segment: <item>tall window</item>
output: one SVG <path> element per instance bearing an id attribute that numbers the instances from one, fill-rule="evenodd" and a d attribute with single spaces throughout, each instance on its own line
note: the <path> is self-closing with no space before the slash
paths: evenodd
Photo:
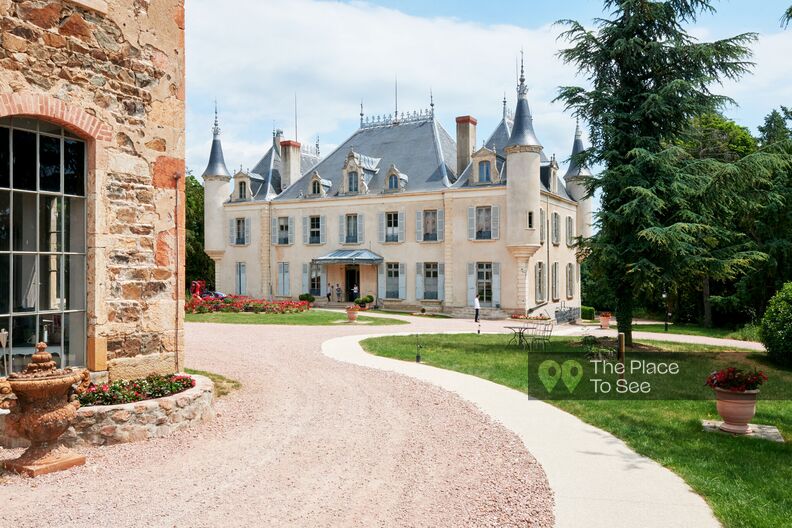
<path id="1" fill-rule="evenodd" d="M 433 300 L 438 299 L 438 285 L 439 267 L 438 263 L 424 263 L 424 268 L 423 272 L 424 278 L 424 299 Z"/>
<path id="2" fill-rule="evenodd" d="M 534 227 L 534 215 L 533 211 L 528 211 L 527 214 L 527 228 L 529 229 L 533 229 Z"/>
<path id="3" fill-rule="evenodd" d="M 575 238 L 574 229 L 574 222 L 572 216 L 566 216 L 566 244 L 571 247 L 574 243 L 574 236 Z"/>
<path id="4" fill-rule="evenodd" d="M 476 217 L 476 229 L 475 236 L 476 240 L 488 240 L 492 239 L 492 208 L 488 206 L 484 207 L 478 207 L 475 209 Z"/>
<path id="5" fill-rule="evenodd" d="M 437 220 L 438 212 L 435 210 L 425 210 L 423 213 L 423 241 L 438 241 L 438 227 Z"/>
<path id="6" fill-rule="evenodd" d="M 574 296 L 575 285 L 574 266 L 571 262 L 566 267 L 566 293 L 568 299 L 572 299 Z"/>
<path id="7" fill-rule="evenodd" d="M 400 296 L 400 287 L 399 289 L 400 280 L 399 263 L 386 263 L 386 298 L 393 299 L 398 299 Z"/>
<path id="8" fill-rule="evenodd" d="M 551 229 L 552 243 L 555 245 L 559 245 L 560 241 L 560 216 L 557 212 L 553 212 L 552 217 Z"/>
<path id="9" fill-rule="evenodd" d="M 483 305 L 490 305 L 492 302 L 492 281 L 493 275 L 491 262 L 479 262 L 477 265 L 476 290 L 479 296 L 479 302 Z"/>
<path id="10" fill-rule="evenodd" d="M 315 195 L 320 195 L 321 193 L 321 185 L 319 181 L 315 179 L 312 183 L 312 194 Z"/>
<path id="11" fill-rule="evenodd" d="M 535 266 L 535 299 L 537 303 L 546 301 L 546 288 L 545 267 L 543 262 L 538 262 Z"/>
<path id="12" fill-rule="evenodd" d="M 309 244 L 321 244 L 321 216 L 310 216 L 309 219 Z"/>
<path id="13" fill-rule="evenodd" d="M 289 217 L 278 217 L 278 244 L 284 245 L 289 244 Z"/>
<path id="14" fill-rule="evenodd" d="M 558 262 L 553 262 L 551 268 L 551 293 L 553 302 L 559 300 L 559 283 Z"/>
<path id="15" fill-rule="evenodd" d="M 540 223 L 540 244 L 544 244 L 546 236 L 546 214 L 544 209 L 540 209 L 539 221 Z"/>
<path id="16" fill-rule="evenodd" d="M 385 242 L 399 242 L 399 216 L 398 212 L 386 212 L 386 233 Z"/>
<path id="17" fill-rule="evenodd" d="M 485 183 L 491 182 L 491 165 L 490 161 L 480 161 L 478 165 L 479 171 L 479 182 Z"/>
<path id="18" fill-rule="evenodd" d="M 322 281 L 320 268 L 316 265 L 310 265 L 310 283 L 309 287 L 310 289 L 309 294 L 316 296 L 320 296 L 321 294 Z"/>
<path id="19" fill-rule="evenodd" d="M 348 193 L 357 193 L 359 188 L 358 173 L 354 171 L 347 173 L 348 185 Z"/>
<path id="20" fill-rule="evenodd" d="M 236 295 L 246 295 L 247 290 L 246 287 L 246 264 L 243 262 L 236 262 Z"/>
<path id="21" fill-rule="evenodd" d="M 246 238 L 246 231 L 245 218 L 235 218 L 235 243 L 238 245 L 244 245 L 247 243 Z"/>
<path id="22" fill-rule="evenodd" d="M 399 179 L 397 175 L 393 174 L 389 176 L 388 185 L 388 189 L 392 191 L 395 191 L 399 189 Z"/>
<path id="23" fill-rule="evenodd" d="M 358 237 L 358 214 L 350 214 L 346 216 L 346 243 L 351 243 L 355 244 L 359 242 Z"/>
<path id="24" fill-rule="evenodd" d="M 277 262 L 277 275 L 278 273 L 277 282 L 277 294 L 280 296 L 290 296 L 290 287 L 289 264 L 288 262 Z"/>
<path id="25" fill-rule="evenodd" d="M 247 186 L 246 182 L 240 182 L 239 185 L 239 200 L 243 200 L 247 199 Z"/>
<path id="26" fill-rule="evenodd" d="M 7 329 L 13 370 L 19 370 L 28 362 L 37 342 L 44 341 L 58 365 L 84 365 L 86 344 L 86 149 L 84 143 L 59 127 L 45 122 L 22 118 L 0 119 L 0 330 Z"/>

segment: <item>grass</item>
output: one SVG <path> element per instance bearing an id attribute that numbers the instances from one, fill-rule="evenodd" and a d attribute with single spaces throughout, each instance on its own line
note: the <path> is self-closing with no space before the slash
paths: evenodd
<path id="1" fill-rule="evenodd" d="M 296 325 L 305 325 L 312 326 L 348 324 L 346 313 L 320 310 L 311 310 L 303 312 L 284 314 L 259 314 L 244 312 L 234 313 L 216 312 L 204 314 L 186 314 L 185 318 L 186 322 L 200 322 L 234 324 Z M 369 326 L 396 325 L 409 324 L 408 322 L 393 318 L 379 317 L 369 317 L 360 315 L 356 324 L 365 324 Z"/>
<path id="2" fill-rule="evenodd" d="M 707 327 L 691 324 L 669 324 L 668 333 L 701 336 L 749 341 L 760 341 L 758 325 L 747 325 L 738 329 Z M 664 323 L 653 323 L 651 324 L 642 324 L 633 326 L 634 331 L 665 333 Z"/>
<path id="3" fill-rule="evenodd" d="M 768 363 L 764 354 L 729 349 L 676 343 L 651 342 L 627 353 L 627 359 L 657 357 L 672 354 L 691 364 L 701 362 L 700 368 L 736 363 L 763 369 L 771 380 L 763 388 L 754 422 L 776 425 L 787 440 L 785 444 L 702 432 L 700 419 L 718 419 L 713 400 L 701 399 L 637 401 L 611 400 L 558 400 L 551 403 L 620 438 L 638 453 L 653 459 L 680 475 L 698 493 L 706 499 L 724 526 L 731 528 L 755 528 L 787 526 L 792 515 L 792 495 L 788 492 L 792 478 L 792 370 L 775 367 Z M 428 364 L 473 375 L 540 396 L 536 384 L 528 385 L 528 353 L 516 347 L 507 347 L 505 335 L 432 335 L 420 337 L 422 360 Z M 410 361 L 415 359 L 416 336 L 371 338 L 362 342 L 365 349 L 377 355 Z M 707 390 L 697 373 L 695 379 L 681 379 L 668 383 L 667 389 L 692 396 Z M 582 354 L 576 338 L 554 338 L 552 348 Z"/>
<path id="4" fill-rule="evenodd" d="M 227 395 L 232 392 L 242 387 L 240 382 L 215 373 L 200 370 L 188 369 L 190 368 L 184 370 L 187 374 L 204 376 L 210 379 L 214 384 L 215 392 L 215 396 L 222 397 Z"/>
<path id="5" fill-rule="evenodd" d="M 435 313 L 427 312 L 423 314 L 418 311 L 410 312 L 412 311 L 406 311 L 383 309 L 374 309 L 369 311 L 376 313 L 398 315 L 413 316 L 428 317 L 433 318 L 448 319 L 452 318 L 450 315 L 441 313 Z"/>

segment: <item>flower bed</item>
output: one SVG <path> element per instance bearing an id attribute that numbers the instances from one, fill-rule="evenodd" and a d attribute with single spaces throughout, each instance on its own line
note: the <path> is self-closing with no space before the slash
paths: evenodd
<path id="1" fill-rule="evenodd" d="M 549 317 L 543 315 L 539 316 L 526 315 L 522 313 L 511 313 L 511 319 L 519 320 L 542 321 L 550 321 Z"/>
<path id="2" fill-rule="evenodd" d="M 87 389 L 81 391 L 78 395 L 79 402 L 82 406 L 111 405 L 130 403 L 173 395 L 184 391 L 195 386 L 196 382 L 192 377 L 185 375 L 172 375 L 168 376 L 152 375 L 144 379 L 132 380 L 120 380 L 99 385 L 91 383 Z"/>
<path id="3" fill-rule="evenodd" d="M 310 309 L 310 303 L 306 301 L 270 301 L 263 299 L 258 299 L 242 296 L 228 296 L 222 299 L 210 298 L 201 298 L 194 295 L 185 305 L 185 313 L 198 314 L 216 312 L 246 312 L 280 314 L 305 312 Z"/>

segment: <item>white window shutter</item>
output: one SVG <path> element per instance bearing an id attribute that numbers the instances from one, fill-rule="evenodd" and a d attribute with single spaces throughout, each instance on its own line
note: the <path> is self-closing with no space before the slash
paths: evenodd
<path id="1" fill-rule="evenodd" d="M 294 223 L 294 217 L 290 216 L 288 218 L 288 244 L 290 245 L 294 244 L 294 230 L 295 232 Z"/>
<path id="2" fill-rule="evenodd" d="M 416 212 L 416 242 L 423 242 L 423 211 L 420 210 Z"/>
<path id="3" fill-rule="evenodd" d="M 289 262 L 283 263 L 284 269 L 284 296 L 291 296 L 290 289 L 290 275 Z"/>
<path id="4" fill-rule="evenodd" d="M 475 207 L 468 207 L 468 240 L 475 240 Z"/>
<path id="5" fill-rule="evenodd" d="M 406 299 L 406 267 L 404 263 L 399 263 L 399 299 Z"/>
<path id="6" fill-rule="evenodd" d="M 325 244 L 326 242 L 326 218 L 324 215 L 320 216 L 320 244 Z M 324 267 L 323 270 L 324 272 Z"/>
<path id="7" fill-rule="evenodd" d="M 491 220 L 492 234 L 492 239 L 499 239 L 500 229 L 500 216 L 499 212 L 500 210 L 499 206 L 492 206 L 491 211 L 492 216 Z"/>
<path id="8" fill-rule="evenodd" d="M 277 217 L 272 217 L 271 220 L 271 244 L 277 244 L 278 240 L 278 221 Z"/>
<path id="9" fill-rule="evenodd" d="M 422 300 L 424 297 L 424 265 L 421 261 L 416 264 L 416 300 Z"/>
<path id="10" fill-rule="evenodd" d="M 277 264 L 277 286 L 276 291 L 278 296 L 281 296 L 283 291 L 283 263 L 279 262 Z"/>
<path id="11" fill-rule="evenodd" d="M 437 241 L 444 241 L 444 229 L 445 227 L 444 210 L 440 208 L 437 212 Z"/>
<path id="12" fill-rule="evenodd" d="M 377 294 L 380 299 L 384 299 L 386 296 L 386 276 L 385 272 L 386 264 L 383 262 L 378 265 L 378 285 Z"/>
<path id="13" fill-rule="evenodd" d="M 302 228 L 303 244 L 307 246 L 309 241 L 308 237 L 309 217 L 303 215 L 302 220 Z"/>
<path id="14" fill-rule="evenodd" d="M 303 263 L 302 268 L 302 293 L 307 293 L 309 290 L 309 263 Z"/>
<path id="15" fill-rule="evenodd" d="M 541 263 L 535 263 L 535 301 L 538 303 L 543 301 L 542 288 L 541 267 Z"/>
<path id="16" fill-rule="evenodd" d="M 405 236 L 405 213 L 402 211 L 398 213 L 398 220 L 399 224 L 398 229 L 398 239 L 399 243 L 404 242 Z"/>
<path id="17" fill-rule="evenodd" d="M 326 296 L 328 292 L 327 289 L 327 279 L 326 266 L 320 266 L 320 296 Z"/>
<path id="18" fill-rule="evenodd" d="M 476 276 L 475 263 L 467 263 L 467 302 L 468 306 L 473 306 L 475 297 L 476 285 Z"/>
<path id="19" fill-rule="evenodd" d="M 445 267 L 444 263 L 439 263 L 438 268 L 438 300 L 443 301 L 445 300 Z"/>
<path id="20" fill-rule="evenodd" d="M 246 217 L 244 220 L 244 227 L 245 245 L 249 245 L 251 242 L 251 228 L 252 222 L 250 217 Z"/>
<path id="21" fill-rule="evenodd" d="M 499 307 L 501 303 L 501 268 L 500 263 L 493 263 L 492 266 L 492 300 L 494 307 Z"/>
<path id="22" fill-rule="evenodd" d="M 359 244 L 364 243 L 365 238 L 364 235 L 364 214 L 358 214 L 357 219 L 358 232 L 357 243 Z"/>
<path id="23" fill-rule="evenodd" d="M 345 231 L 345 216 L 343 215 L 339 215 L 339 243 L 345 243 L 346 234 Z"/>
<path id="24" fill-rule="evenodd" d="M 381 212 L 378 215 L 378 239 L 381 244 L 385 242 L 386 233 L 385 235 L 386 230 L 385 219 L 385 213 Z"/>
<path id="25" fill-rule="evenodd" d="M 229 229 L 229 244 L 234 245 L 236 241 L 235 238 L 236 233 L 235 232 L 235 219 L 229 219 L 228 223 Z"/>
<path id="26" fill-rule="evenodd" d="M 546 217 L 544 209 L 540 209 L 540 243 L 544 243 L 546 235 Z"/>

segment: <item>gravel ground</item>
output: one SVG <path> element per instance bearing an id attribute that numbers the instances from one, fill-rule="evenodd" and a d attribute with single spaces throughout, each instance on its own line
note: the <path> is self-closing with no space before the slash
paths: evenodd
<path id="1" fill-rule="evenodd" d="M 31 479 L 0 473 L 0 518 L 3 526 L 28 527 L 113 526 L 117 527 L 314 526 L 446 526 L 553 526 L 553 497 L 543 470 L 516 436 L 453 394 L 407 377 L 333 361 L 319 352 L 322 340 L 343 335 L 389 331 L 370 327 L 310 327 L 221 325 L 198 323 L 187 325 L 187 366 L 216 372 L 241 381 L 244 388 L 217 402 L 218 418 L 196 429 L 144 443 L 85 449 L 89 462 L 78 469 Z M 474 330 L 470 322 L 425 319 L 396 331 Z M 21 450 L 0 450 L 0 460 L 17 457 Z M 494 330 L 499 323 L 483 322 L 481 331 Z"/>

